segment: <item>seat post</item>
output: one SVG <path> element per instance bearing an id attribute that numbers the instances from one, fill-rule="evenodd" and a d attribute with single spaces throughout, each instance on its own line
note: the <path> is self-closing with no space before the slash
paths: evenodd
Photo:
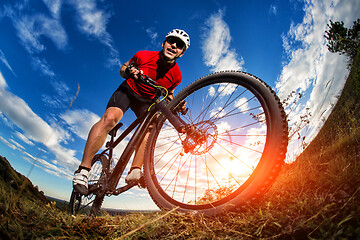
<path id="1" fill-rule="evenodd" d="M 111 136 L 110 142 L 109 140 L 106 144 L 106 147 L 110 147 L 114 142 L 114 138 L 116 137 L 116 134 L 118 130 L 118 129 L 124 124 L 120 122 L 111 130 L 110 131 L 108 134 Z"/>

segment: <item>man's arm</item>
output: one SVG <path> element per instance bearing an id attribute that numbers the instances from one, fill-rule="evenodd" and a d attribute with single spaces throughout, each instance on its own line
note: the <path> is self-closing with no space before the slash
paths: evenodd
<path id="1" fill-rule="evenodd" d="M 136 80 L 138 79 L 138 74 L 141 73 L 142 75 L 143 71 L 141 69 L 140 72 L 137 68 L 133 67 L 129 69 L 129 74 L 130 72 L 129 76 L 126 71 L 127 68 L 130 64 L 129 60 L 128 62 L 124 63 L 120 69 L 120 76 L 126 79 L 130 77 Z"/>
<path id="2" fill-rule="evenodd" d="M 168 90 L 168 96 L 167 97 L 171 100 L 173 100 L 174 94 L 174 89 L 170 89 L 172 90 Z"/>
<path id="3" fill-rule="evenodd" d="M 126 69 L 129 65 L 130 64 L 129 61 L 125 63 L 124 63 L 120 69 L 120 75 L 121 77 L 126 79 L 126 78 L 130 77 L 129 76 L 128 77 L 125 71 Z"/>

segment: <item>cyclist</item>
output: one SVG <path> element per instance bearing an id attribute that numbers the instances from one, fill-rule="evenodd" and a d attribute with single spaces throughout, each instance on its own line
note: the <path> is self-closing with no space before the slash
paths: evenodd
<path id="1" fill-rule="evenodd" d="M 73 186 L 76 191 L 85 195 L 88 191 L 88 184 L 87 180 L 91 165 L 91 161 L 95 155 L 105 142 L 107 135 L 116 125 L 121 119 L 129 107 L 133 110 L 137 117 L 145 113 L 150 105 L 155 95 L 155 91 L 137 80 L 139 71 L 147 75 L 154 80 L 160 85 L 168 89 L 170 99 L 172 99 L 175 87 L 181 83 L 182 75 L 176 61 L 180 57 L 182 57 L 190 45 L 190 40 L 189 36 L 184 30 L 174 29 L 166 35 L 165 39 L 162 44 L 162 51 L 138 51 L 129 61 L 122 65 L 120 72 L 121 77 L 126 79 L 113 94 L 108 102 L 106 111 L 99 121 L 90 130 L 84 150 L 82 161 L 79 167 L 75 172 L 73 180 Z M 149 132 L 147 132 L 142 142 L 137 150 L 130 170 L 126 178 L 126 182 L 135 184 L 139 182 L 142 174 L 141 170 L 145 151 L 146 142 Z M 139 68 L 129 67 L 131 63 Z"/>

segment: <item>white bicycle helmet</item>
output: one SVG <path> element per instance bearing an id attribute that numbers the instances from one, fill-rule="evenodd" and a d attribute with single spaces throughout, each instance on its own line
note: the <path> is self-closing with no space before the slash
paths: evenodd
<path id="1" fill-rule="evenodd" d="M 190 45 L 190 40 L 189 35 L 183 30 L 179 29 L 175 29 L 173 30 L 167 34 L 165 39 L 171 36 L 176 37 L 182 40 L 185 44 L 185 49 L 186 51 L 189 47 Z"/>

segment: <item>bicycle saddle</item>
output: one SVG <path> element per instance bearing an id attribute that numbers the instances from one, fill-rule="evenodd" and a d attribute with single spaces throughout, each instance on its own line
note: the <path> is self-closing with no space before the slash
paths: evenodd
<path id="1" fill-rule="evenodd" d="M 118 129 L 124 124 L 120 122 L 120 123 L 117 124 L 108 134 L 111 136 L 115 137 L 116 135 L 116 131 L 117 133 Z"/>

